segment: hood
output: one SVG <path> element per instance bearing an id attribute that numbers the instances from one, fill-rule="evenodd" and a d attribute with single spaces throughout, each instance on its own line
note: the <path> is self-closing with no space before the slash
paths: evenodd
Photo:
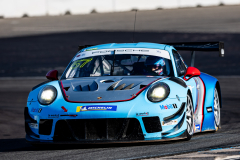
<path id="1" fill-rule="evenodd" d="M 70 102 L 105 102 L 120 101 L 124 101 L 129 100 L 137 96 L 141 90 L 149 84 L 156 80 L 160 78 L 161 77 L 156 77 L 136 76 L 132 77 L 124 76 L 111 77 L 107 76 L 109 77 L 92 77 L 78 78 L 63 80 L 60 81 L 63 92 L 66 100 Z"/>

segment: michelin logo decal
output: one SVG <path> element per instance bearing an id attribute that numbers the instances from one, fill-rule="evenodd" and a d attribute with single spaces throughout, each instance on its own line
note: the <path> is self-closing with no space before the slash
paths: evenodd
<path id="1" fill-rule="evenodd" d="M 92 105 L 88 106 L 77 106 L 76 111 L 76 112 L 91 111 L 117 111 L 117 106 L 113 105 Z"/>

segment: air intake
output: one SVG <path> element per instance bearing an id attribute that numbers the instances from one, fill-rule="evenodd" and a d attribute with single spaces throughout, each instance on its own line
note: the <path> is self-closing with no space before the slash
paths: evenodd
<path id="1" fill-rule="evenodd" d="M 134 118 L 113 118 L 109 119 L 80 119 L 62 120 L 58 120 L 56 124 L 54 136 L 54 141 L 74 140 L 77 141 L 102 141 L 100 140 L 109 141 L 134 140 L 143 140 L 144 138 L 141 126 L 138 120 Z"/>

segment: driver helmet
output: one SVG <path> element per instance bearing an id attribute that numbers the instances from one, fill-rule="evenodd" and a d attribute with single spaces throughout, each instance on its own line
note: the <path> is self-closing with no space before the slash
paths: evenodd
<path id="1" fill-rule="evenodd" d="M 148 70 L 153 71 L 159 75 L 163 75 L 163 67 L 165 66 L 165 62 L 163 58 L 159 57 L 157 57 L 151 56 L 150 58 L 149 56 L 145 62 L 145 66 L 146 66 Z"/>

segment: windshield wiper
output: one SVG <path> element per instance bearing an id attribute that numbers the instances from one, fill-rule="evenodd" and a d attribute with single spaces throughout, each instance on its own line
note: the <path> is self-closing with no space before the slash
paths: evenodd
<path id="1" fill-rule="evenodd" d="M 114 50 L 113 60 L 113 64 L 111 68 L 111 72 L 110 75 L 113 76 L 114 69 L 115 61 L 115 52 L 117 51 Z"/>

